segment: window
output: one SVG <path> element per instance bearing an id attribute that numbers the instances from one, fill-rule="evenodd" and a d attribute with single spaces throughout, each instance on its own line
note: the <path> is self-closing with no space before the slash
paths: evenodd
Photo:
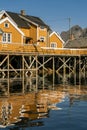
<path id="1" fill-rule="evenodd" d="M 11 34 L 9 32 L 7 38 L 8 36 L 8 41 L 10 44 L 11 40 Z"/>
<path id="2" fill-rule="evenodd" d="M 51 43 L 51 47 L 53 48 L 57 48 L 57 43 Z"/>
<path id="3" fill-rule="evenodd" d="M 5 43 L 11 43 L 11 34 L 9 33 L 3 33 L 3 35 L 2 42 Z"/>
<path id="4" fill-rule="evenodd" d="M 9 26 L 8 22 L 7 24 L 6 22 L 4 25 L 5 28 L 8 28 Z"/>
<path id="5" fill-rule="evenodd" d="M 45 31 L 45 27 L 44 26 L 40 26 L 40 29 Z"/>
<path id="6" fill-rule="evenodd" d="M 44 42 L 45 41 L 45 37 L 41 36 L 40 39 L 41 42 Z"/>

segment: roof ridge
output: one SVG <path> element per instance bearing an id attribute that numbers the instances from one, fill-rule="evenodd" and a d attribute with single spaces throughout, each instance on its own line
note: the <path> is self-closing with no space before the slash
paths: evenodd
<path id="1" fill-rule="evenodd" d="M 23 19 L 22 17 L 29 19 L 33 23 L 40 26 L 43 26 L 46 27 L 47 29 L 51 30 L 50 27 L 39 17 L 38 16 L 33 16 L 33 15 L 26 15 L 27 14 L 23 15 L 21 13 L 12 12 L 12 11 L 6 11 L 8 15 L 8 13 L 11 18 L 18 24 L 18 26 L 21 26 L 24 25 L 25 27 L 29 27 L 28 24 L 30 22 L 28 20 Z M 25 20 L 25 23 L 23 23 L 23 20 Z M 19 16 L 22 16 L 22 17 Z M 18 21 L 19 20 L 19 21 Z M 20 21 L 20 22 L 19 22 Z"/>

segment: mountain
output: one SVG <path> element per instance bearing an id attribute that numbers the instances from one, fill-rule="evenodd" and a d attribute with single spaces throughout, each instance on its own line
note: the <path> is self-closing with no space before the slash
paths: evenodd
<path id="1" fill-rule="evenodd" d="M 87 47 L 87 28 L 84 29 L 79 26 L 80 25 L 76 25 L 71 28 L 69 29 L 71 30 L 61 32 L 60 37 L 61 35 L 61 37 L 65 42 L 65 43 L 64 47 L 71 48 L 82 48 Z"/>

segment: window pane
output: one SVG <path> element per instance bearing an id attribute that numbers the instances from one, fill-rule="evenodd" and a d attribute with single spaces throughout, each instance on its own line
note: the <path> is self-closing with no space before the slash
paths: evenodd
<path id="1" fill-rule="evenodd" d="M 7 24 L 6 22 L 4 25 L 5 28 L 8 28 L 9 26 L 8 22 Z"/>
<path id="2" fill-rule="evenodd" d="M 11 42 L 11 36 L 12 35 L 8 34 L 8 42 Z"/>
<path id="3" fill-rule="evenodd" d="M 3 36 L 3 42 L 6 42 L 6 33 L 4 33 Z"/>
<path id="4" fill-rule="evenodd" d="M 54 48 L 58 47 L 57 46 L 56 43 L 51 43 L 51 47 Z"/>

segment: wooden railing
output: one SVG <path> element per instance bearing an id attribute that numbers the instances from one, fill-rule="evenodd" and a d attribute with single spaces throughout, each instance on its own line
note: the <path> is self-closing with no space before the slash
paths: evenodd
<path id="1" fill-rule="evenodd" d="M 2 52 L 6 52 L 11 53 L 9 52 L 20 53 L 32 53 L 33 55 L 33 53 L 37 54 L 52 55 L 87 55 L 87 49 L 86 48 L 82 49 L 76 49 L 62 48 L 57 48 L 45 47 L 41 47 L 38 45 L 33 44 L 29 45 L 23 44 L 25 45 L 17 44 L 0 44 L 0 54 Z"/>

